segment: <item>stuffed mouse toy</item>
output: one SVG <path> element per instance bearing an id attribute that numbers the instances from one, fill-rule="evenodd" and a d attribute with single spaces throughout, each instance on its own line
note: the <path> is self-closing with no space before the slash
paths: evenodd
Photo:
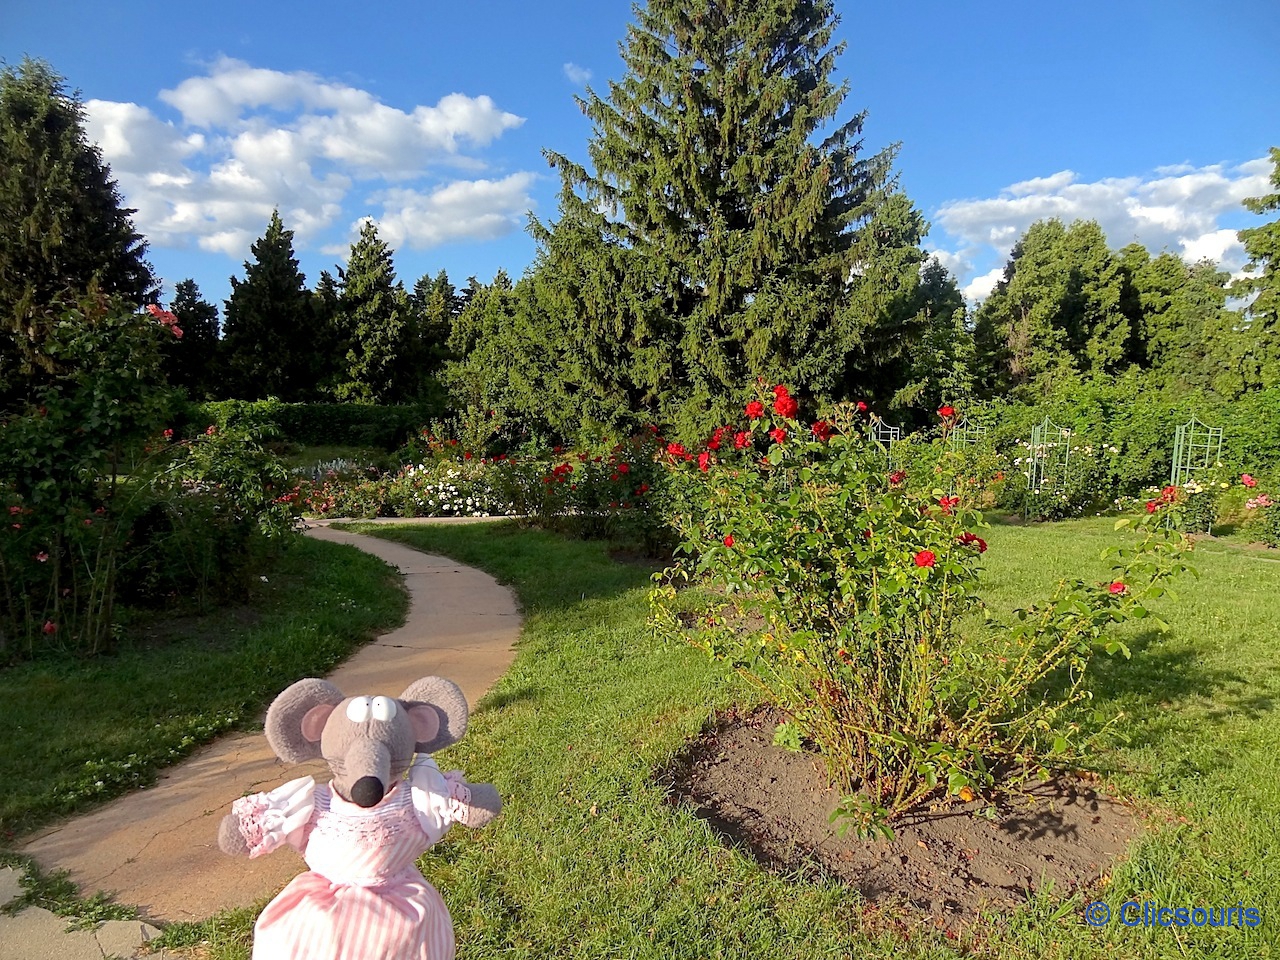
<path id="1" fill-rule="evenodd" d="M 310 776 L 294 780 L 274 790 L 238 799 L 220 825 L 219 844 L 224 852 L 255 857 L 287 844 L 301 853 L 311 871 L 296 877 L 263 911 L 255 926 L 253 960 L 449 960 L 455 956 L 451 919 L 438 891 L 422 877 L 414 862 L 456 822 L 475 829 L 499 814 L 502 805 L 492 784 L 468 784 L 458 771 L 442 773 L 428 754 L 458 742 L 465 732 L 469 710 L 459 687 L 439 677 L 426 677 L 411 684 L 400 697 L 345 696 L 324 679 L 302 679 L 282 692 L 268 708 L 265 732 L 274 753 L 288 764 L 323 756 L 333 776 L 329 784 L 317 785 Z"/>

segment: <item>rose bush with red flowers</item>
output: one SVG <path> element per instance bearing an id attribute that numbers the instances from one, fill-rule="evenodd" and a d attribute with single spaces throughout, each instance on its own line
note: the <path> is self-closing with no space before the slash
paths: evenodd
<path id="1" fill-rule="evenodd" d="M 273 457 L 265 475 L 245 471 L 228 460 L 235 437 L 205 438 L 218 455 L 203 460 L 166 427 L 171 399 L 161 372 L 161 346 L 179 334 L 169 313 L 156 306 L 138 312 L 120 299 L 92 292 L 33 313 L 33 323 L 41 326 L 44 362 L 27 377 L 10 381 L 11 406 L 0 424 L 0 502 L 24 520 L 0 538 L 0 661 L 31 656 L 44 646 L 93 655 L 111 644 L 116 608 L 122 604 L 156 604 L 199 599 L 230 585 L 247 566 L 265 554 L 256 539 L 287 507 L 274 503 L 289 476 Z M 43 632 L 41 623 L 57 624 L 57 634 Z M 247 525 L 247 538 L 229 532 Z M 260 481 L 277 485 L 262 491 Z M 263 496 L 255 500 L 255 482 Z"/>
<path id="2" fill-rule="evenodd" d="M 819 753 L 834 784 L 851 794 L 839 811 L 859 830 L 873 831 L 934 795 L 985 790 L 1002 761 L 1035 766 L 1079 758 L 1074 725 L 1087 694 L 1085 666 L 1096 650 L 1128 654 L 1123 645 L 1104 634 L 1115 622 L 1149 613 L 1143 606 L 1181 566 L 1177 544 L 1154 516 L 1140 541 L 1120 558 L 1112 582 L 1126 582 L 1124 594 L 1112 593 L 1108 584 L 1064 583 L 1048 602 L 1020 611 L 1013 622 L 977 639 L 959 633 L 957 623 L 977 605 L 979 559 L 988 545 L 973 531 L 985 525 L 962 497 L 940 510 L 945 490 L 912 491 L 888 482 L 882 449 L 865 437 L 865 420 L 852 404 L 825 414 L 831 435 L 821 440 L 795 419 L 774 414 L 742 427 L 754 441 L 745 449 L 720 452 L 716 467 L 706 473 L 682 460 L 667 460 L 681 559 L 657 578 L 651 597 L 651 622 L 659 635 L 691 641 L 750 676 L 785 711 L 808 747 Z M 1073 678 L 1058 694 L 1046 695 L 1042 681 L 1050 675 Z M 790 430 L 787 444 L 769 443 L 770 432 Z"/>

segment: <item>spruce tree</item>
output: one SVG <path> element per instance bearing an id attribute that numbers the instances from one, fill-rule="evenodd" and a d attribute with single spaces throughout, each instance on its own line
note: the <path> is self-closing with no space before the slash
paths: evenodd
<path id="1" fill-rule="evenodd" d="M 163 363 L 169 383 L 186 389 L 192 398 L 205 399 L 215 388 L 215 375 L 213 367 L 219 343 L 219 329 L 218 312 L 215 305 L 204 300 L 194 279 L 185 279 L 177 284 L 169 309 L 178 319 L 178 327 L 184 332 L 182 337 L 168 340 L 164 348 Z"/>
<path id="2" fill-rule="evenodd" d="M 1243 312 L 1239 342 L 1235 351 L 1235 365 L 1246 388 L 1280 386 L 1280 219 L 1274 219 L 1266 224 L 1240 231 L 1238 235 L 1250 259 L 1245 268 L 1246 276 L 1233 285 L 1233 294 L 1254 297 Z M 1276 192 L 1243 200 L 1247 209 L 1259 215 L 1280 211 L 1280 148 L 1272 147 L 1269 155 L 1274 166 L 1269 181 Z"/>
<path id="3" fill-rule="evenodd" d="M 412 373 L 405 368 L 405 350 L 412 332 L 409 327 L 409 303 L 403 287 L 397 283 L 389 247 L 379 238 L 375 223 L 367 221 L 353 246 L 345 272 L 338 308 L 342 327 L 348 333 L 345 377 L 337 392 L 339 400 L 358 403 L 386 403 L 401 400 L 406 392 L 406 380 Z"/>
<path id="4" fill-rule="evenodd" d="M 446 271 L 441 270 L 433 277 L 425 274 L 415 284 L 411 299 L 414 311 L 419 319 L 418 333 L 422 344 L 421 348 L 427 364 L 427 373 L 435 375 L 449 355 L 447 345 L 455 322 L 461 311 L 462 302 Z"/>
<path id="5" fill-rule="evenodd" d="M 874 320 L 848 302 L 848 282 L 864 254 L 866 225 L 890 184 L 891 148 L 863 159 L 860 137 L 865 114 L 859 113 L 828 130 L 848 93 L 831 80 L 840 46 L 830 44 L 836 18 L 831 0 L 786 0 L 765 5 L 747 0 L 652 0 L 637 12 L 622 49 L 627 74 L 602 97 L 591 91 L 578 103 L 593 125 L 589 170 L 557 153 L 546 155 L 561 176 L 560 219 L 553 224 L 531 223 L 541 250 L 536 266 L 551 314 L 542 319 L 550 340 L 564 356 L 565 392 L 594 418 L 617 422 L 659 418 L 692 433 L 728 415 L 756 376 L 787 384 L 800 395 L 831 396 L 838 388 L 844 357 Z"/>
<path id="6" fill-rule="evenodd" d="M 266 231 L 251 247 L 252 261 L 244 262 L 245 280 L 231 278 L 232 293 L 225 305 L 222 351 L 223 391 L 242 399 L 260 399 L 270 396 L 287 401 L 310 399 L 315 389 L 312 312 L 305 280 L 293 251 L 293 232 L 285 228 L 278 212 L 274 210 Z"/>
<path id="7" fill-rule="evenodd" d="M 44 61 L 25 58 L 18 67 L 0 68 L 0 393 L 25 391 L 27 385 L 54 375 L 56 364 L 42 348 L 57 301 L 74 299 L 94 284 L 101 293 L 120 296 L 127 303 L 139 306 L 157 296 L 155 279 L 145 258 L 146 244 L 132 225 L 133 210 L 126 207 L 99 149 L 88 141 L 84 128 L 84 111 L 78 94 L 67 91 L 64 80 Z"/>

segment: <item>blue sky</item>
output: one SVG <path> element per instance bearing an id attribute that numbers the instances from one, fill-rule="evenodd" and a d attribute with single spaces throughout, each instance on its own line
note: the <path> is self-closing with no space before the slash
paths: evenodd
<path id="1" fill-rule="evenodd" d="M 395 249 L 398 274 L 406 283 L 443 268 L 459 286 L 472 274 L 487 282 L 500 267 L 519 277 L 536 251 L 524 228 L 527 209 L 554 220 L 558 183 L 541 155 L 548 148 L 585 162 L 590 127 L 572 98 L 589 84 L 600 93 L 623 72 L 617 46 L 631 17 L 631 3 L 605 0 L 273 4 L 235 0 L 214 4 L 155 3 L 148 0 L 4 0 L 0 58 L 15 64 L 25 53 L 46 59 L 83 94 L 93 136 L 101 143 L 167 289 L 188 275 L 219 305 L 275 205 L 297 234 L 296 247 L 309 281 L 344 258 L 362 217 L 372 216 Z M 1262 221 L 1240 208 L 1240 198 L 1268 192 L 1266 150 L 1280 141 L 1280 5 L 1273 0 L 1239 0 L 1229 6 L 1184 0 L 1058 3 L 837 0 L 838 38 L 848 42 L 837 75 L 851 85 L 843 116 L 866 108 L 868 150 L 900 141 L 900 184 L 934 226 L 926 242 L 973 297 L 988 290 L 1014 240 L 1039 216 L 1098 218 L 1116 247 L 1134 240 L 1238 271 L 1243 258 L 1233 231 Z"/>

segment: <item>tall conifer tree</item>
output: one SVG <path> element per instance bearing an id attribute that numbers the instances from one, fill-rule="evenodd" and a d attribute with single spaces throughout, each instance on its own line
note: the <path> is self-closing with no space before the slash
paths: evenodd
<path id="1" fill-rule="evenodd" d="M 872 320 L 851 307 L 846 292 L 865 238 L 860 231 L 889 187 L 892 149 L 861 158 L 861 112 L 819 136 L 834 120 L 848 92 L 830 79 L 841 47 L 830 44 L 836 18 L 831 0 L 652 0 L 637 12 L 621 52 L 628 71 L 603 99 L 592 91 L 579 104 L 596 129 L 589 145 L 591 170 L 551 152 L 547 159 L 562 175 L 559 222 L 531 225 L 542 250 L 536 267 L 547 284 L 549 340 L 566 352 L 564 389 L 586 418 L 615 423 L 639 417 L 677 422 L 689 433 L 727 415 L 757 374 L 804 394 L 827 395 L 836 389 L 844 355 Z"/>
<path id="2" fill-rule="evenodd" d="M 1235 364 L 1246 387 L 1270 387 L 1280 385 L 1280 219 L 1273 219 L 1268 223 L 1238 232 L 1250 259 L 1245 268 L 1247 276 L 1236 284 L 1233 293 L 1255 296 L 1244 312 L 1240 341 L 1236 350 Z M 1280 212 L 1280 148 L 1274 147 L 1269 150 L 1273 168 L 1269 181 L 1275 192 L 1258 197 L 1244 199 L 1245 207 L 1257 215 Z"/>
<path id="3" fill-rule="evenodd" d="M 99 149 L 88 141 L 84 128 L 84 111 L 78 94 L 67 92 L 63 79 L 43 60 L 24 59 L 19 66 L 0 68 L 0 404 L 20 396 L 31 385 L 55 374 L 56 363 L 42 347 L 51 324 L 55 322 L 54 302 L 83 293 L 93 282 L 102 293 L 117 294 L 136 306 L 154 299 L 158 291 L 150 266 L 145 259 L 146 244 L 132 225 L 133 210 L 126 207 Z"/>
<path id="4" fill-rule="evenodd" d="M 245 280 L 231 278 L 232 293 L 225 306 L 222 363 L 225 379 L 224 390 L 241 399 L 259 399 L 271 396 L 288 401 L 311 399 L 315 390 L 312 311 L 306 282 L 293 251 L 293 231 L 285 228 L 277 210 L 273 212 L 265 234 L 251 246 L 253 261 L 245 261 Z"/>
<path id="5" fill-rule="evenodd" d="M 177 284 L 174 297 L 169 308 L 178 319 L 178 325 L 184 336 L 166 341 L 163 360 L 170 385 L 185 387 L 193 398 L 203 399 L 216 388 L 213 367 L 219 342 L 219 324 L 217 306 L 204 300 L 194 279 L 185 279 Z"/>
<path id="6" fill-rule="evenodd" d="M 342 292 L 338 307 L 342 325 L 348 334 L 346 374 L 338 389 L 339 400 L 360 403 L 385 403 L 402 399 L 406 391 L 405 379 L 410 375 L 404 368 L 405 352 L 410 334 L 408 298 L 402 286 L 397 283 L 389 246 L 379 238 L 375 223 L 367 221 L 353 246 L 343 278 Z"/>

